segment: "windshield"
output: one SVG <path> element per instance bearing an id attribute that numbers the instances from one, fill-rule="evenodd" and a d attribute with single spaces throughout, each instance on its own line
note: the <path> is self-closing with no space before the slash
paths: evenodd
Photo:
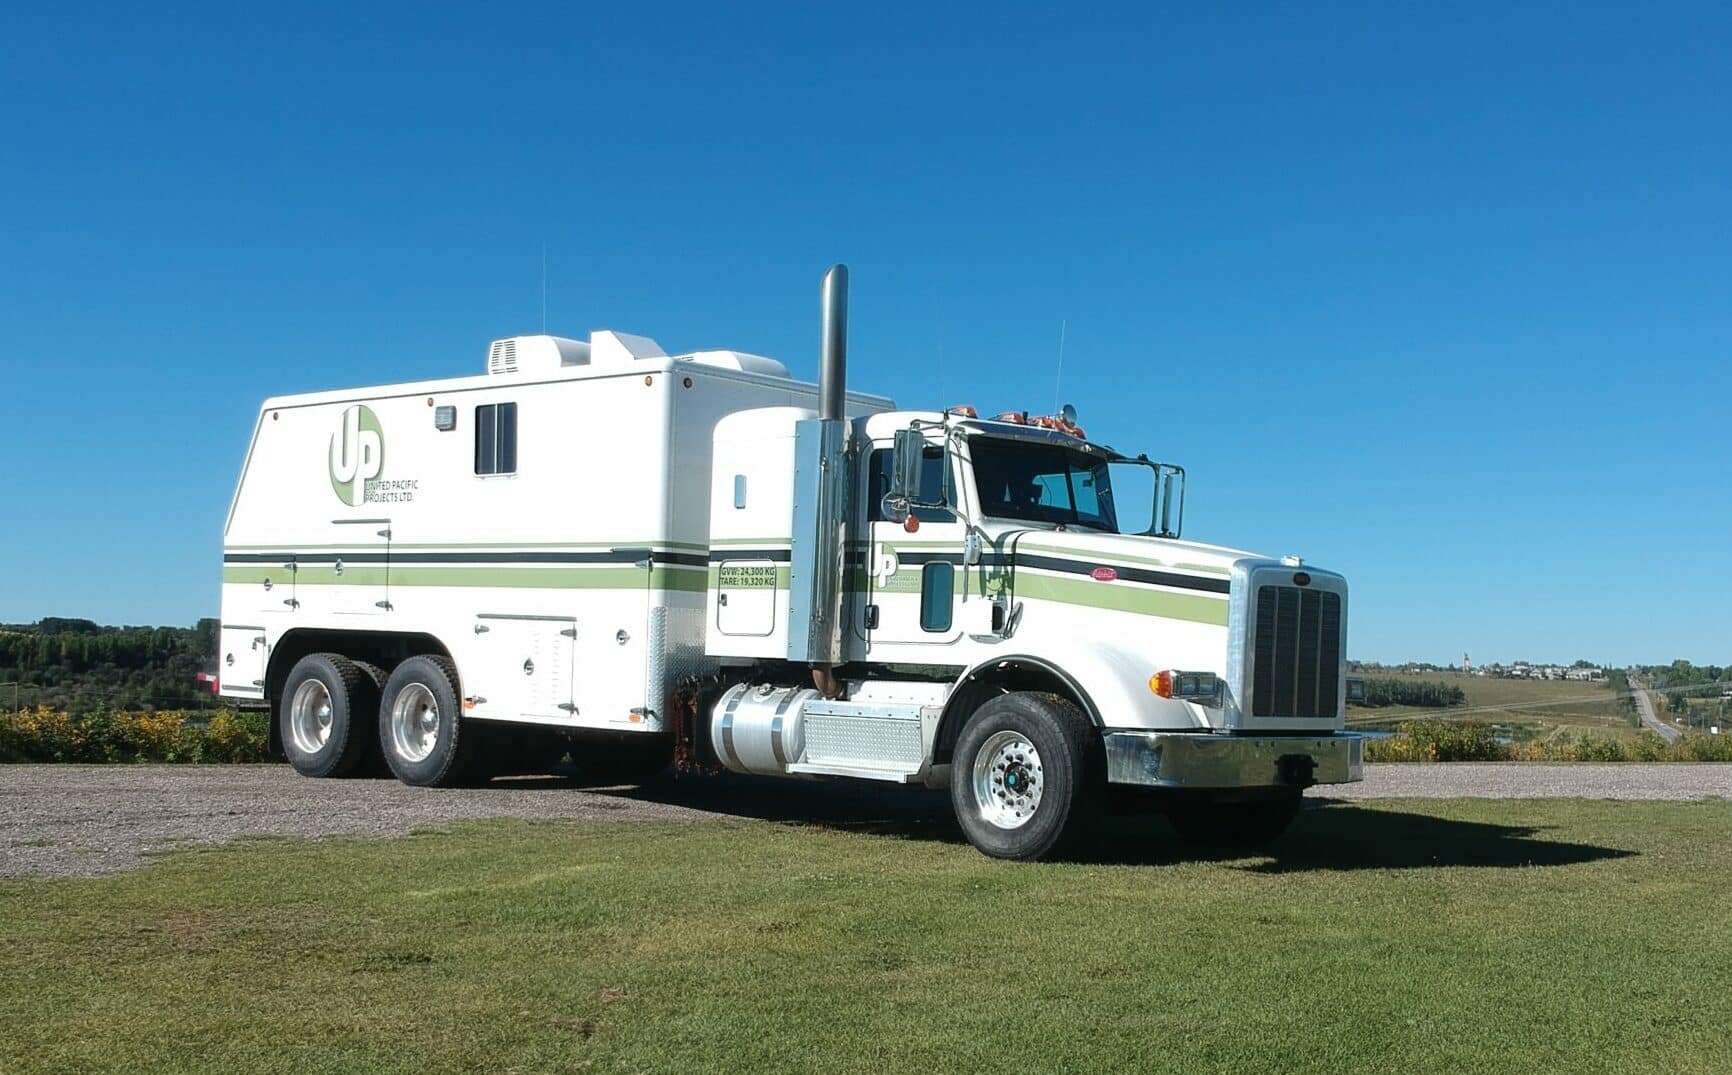
<path id="1" fill-rule="evenodd" d="M 1117 532 L 1118 526 L 1112 500 L 1111 483 L 1106 460 L 1078 449 L 1040 442 L 978 437 L 971 439 L 972 468 L 984 516 L 1059 524 Z"/>

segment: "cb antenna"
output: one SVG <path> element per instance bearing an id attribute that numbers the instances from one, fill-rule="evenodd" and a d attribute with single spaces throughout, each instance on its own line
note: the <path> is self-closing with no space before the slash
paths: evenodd
<path id="1" fill-rule="evenodd" d="M 1060 400 L 1062 385 L 1062 377 L 1067 321 L 1061 318 L 1061 326 L 1058 347 L 1057 372 L 1055 378 L 1055 388 L 1054 413 L 1058 413 L 1061 406 Z"/>

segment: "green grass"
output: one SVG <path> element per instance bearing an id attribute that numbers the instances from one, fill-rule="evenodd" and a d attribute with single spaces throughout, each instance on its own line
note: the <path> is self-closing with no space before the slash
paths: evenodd
<path id="1" fill-rule="evenodd" d="M 1608 683 L 1506 679 L 1465 675 L 1458 672 L 1426 672 L 1406 674 L 1382 670 L 1364 673 L 1368 677 L 1440 682 L 1460 687 L 1468 699 L 1463 707 L 1427 708 L 1396 706 L 1374 709 L 1350 707 L 1347 715 L 1350 728 L 1392 727 L 1401 721 L 1415 718 L 1471 721 L 1496 725 L 1518 741 L 1584 734 L 1608 738 L 1633 739 L 1640 733 Z"/>
<path id="2" fill-rule="evenodd" d="M 148 869 L 103 879 L 0 884 L 0 1071 L 440 1072 L 444 1071 L 875 1072 L 1165 1070 L 1191 1072 L 1725 1072 L 1732 1041 L 1732 803 L 1476 802 L 1326 806 L 1306 813 L 1273 857 L 1186 857 L 1156 822 L 1120 822 L 1102 860 L 1058 865 L 1004 865 L 947 840 L 764 823 L 480 823 L 394 840 L 261 841 L 169 854 Z"/>

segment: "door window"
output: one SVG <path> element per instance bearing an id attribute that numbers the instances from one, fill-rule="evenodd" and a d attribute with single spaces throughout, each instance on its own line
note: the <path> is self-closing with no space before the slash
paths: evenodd
<path id="1" fill-rule="evenodd" d="M 893 454 L 891 449 L 876 449 L 870 457 L 869 519 L 874 522 L 888 521 L 883 513 L 883 500 L 890 488 Z M 941 447 L 933 445 L 925 448 L 922 455 L 921 487 L 923 496 L 933 499 L 948 486 L 944 468 L 945 455 Z M 921 507 L 913 509 L 913 515 L 923 522 L 953 522 L 955 517 L 952 512 L 943 508 Z"/>
<path id="2" fill-rule="evenodd" d="M 945 632 L 951 628 L 953 616 L 954 566 L 948 562 L 928 562 L 922 569 L 920 625 L 924 632 Z"/>

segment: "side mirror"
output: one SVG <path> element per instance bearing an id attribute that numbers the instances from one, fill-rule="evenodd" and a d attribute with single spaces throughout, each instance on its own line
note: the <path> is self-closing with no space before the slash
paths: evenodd
<path id="1" fill-rule="evenodd" d="M 912 429 L 896 430 L 894 436 L 891 471 L 889 477 L 889 487 L 883 499 L 882 510 L 887 519 L 904 520 L 910 515 L 912 506 L 920 502 L 923 455 L 927 443 L 919 431 Z"/>
<path id="2" fill-rule="evenodd" d="M 1150 461 L 1144 455 L 1136 458 L 1120 457 L 1110 462 L 1110 504 L 1119 533 L 1177 539 L 1182 532 L 1185 494 L 1185 473 L 1182 467 Z"/>
<path id="3" fill-rule="evenodd" d="M 921 499 L 922 464 L 926 441 L 920 432 L 913 429 L 896 430 L 894 437 L 893 460 L 890 487 L 890 495 L 912 503 L 918 503 Z"/>
<path id="4" fill-rule="evenodd" d="M 1169 464 L 1156 464 L 1159 493 L 1159 523 L 1156 536 L 1168 538 L 1177 538 L 1182 534 L 1185 493 L 1185 470 L 1181 467 Z"/>

